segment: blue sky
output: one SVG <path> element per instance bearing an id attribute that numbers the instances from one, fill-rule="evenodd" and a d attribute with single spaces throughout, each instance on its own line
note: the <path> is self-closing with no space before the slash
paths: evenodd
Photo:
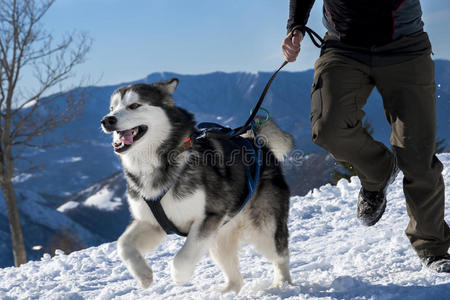
<path id="1" fill-rule="evenodd" d="M 57 37 L 74 30 L 87 32 L 94 40 L 92 49 L 88 56 L 88 60 L 76 69 L 77 75 L 89 76 L 100 85 L 114 84 L 139 79 L 153 72 L 169 71 L 184 74 L 198 74 L 219 71 L 231 72 L 240 71 L 252 72 L 273 70 L 280 65 L 283 59 L 279 46 L 285 34 L 286 21 L 288 16 L 288 1 L 260 0 L 128 0 L 58 0 L 43 20 L 45 28 L 53 33 Z M 435 58 L 450 59 L 450 43 L 448 31 L 450 27 L 450 0 L 428 0 L 421 1 L 427 30 L 433 44 Z M 295 63 L 287 65 L 286 70 L 295 71 L 312 68 L 319 51 L 308 41 L 303 44 L 300 59 Z M 322 1 L 316 1 L 308 25 L 320 33 L 326 32 L 321 23 L 321 13 Z"/>

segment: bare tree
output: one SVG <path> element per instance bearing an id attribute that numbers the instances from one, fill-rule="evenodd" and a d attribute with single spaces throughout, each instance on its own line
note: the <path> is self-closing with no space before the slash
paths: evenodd
<path id="1" fill-rule="evenodd" d="M 52 35 L 44 30 L 41 24 L 41 20 L 56 0 L 0 0 L 0 178 L 0 184 L 8 210 L 14 260 L 16 266 L 27 262 L 26 253 L 14 188 L 12 180 L 16 173 L 15 162 L 26 147 L 47 147 L 51 145 L 42 140 L 43 134 L 48 132 L 71 120 L 78 98 L 77 91 L 73 89 L 61 98 L 61 93 L 54 96 L 46 96 L 50 89 L 57 87 L 63 92 L 61 85 L 64 81 L 73 75 L 73 68 L 84 61 L 85 57 L 91 46 L 91 41 L 85 34 L 69 34 L 56 43 Z M 33 74 L 37 84 L 33 89 L 19 87 L 21 77 L 25 74 Z"/>

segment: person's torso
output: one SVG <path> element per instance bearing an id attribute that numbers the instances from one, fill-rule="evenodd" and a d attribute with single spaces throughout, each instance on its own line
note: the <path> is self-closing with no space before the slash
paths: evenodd
<path id="1" fill-rule="evenodd" d="M 376 45 L 384 45 L 403 36 L 422 31 L 423 30 L 422 13 L 419 0 L 324 0 L 323 13 L 323 20 L 324 24 L 330 33 L 334 35 L 342 41 L 349 44 L 368 47 Z"/>

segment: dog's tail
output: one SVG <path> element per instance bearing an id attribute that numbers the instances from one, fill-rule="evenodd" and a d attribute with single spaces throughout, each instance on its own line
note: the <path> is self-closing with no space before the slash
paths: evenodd
<path id="1" fill-rule="evenodd" d="M 292 136 L 288 133 L 280 129 L 276 123 L 271 120 L 265 121 L 264 117 L 256 117 L 255 120 L 258 125 L 254 126 L 257 133 L 259 142 L 264 146 L 268 147 L 279 161 L 283 161 L 287 153 L 289 153 L 294 147 L 294 141 Z M 241 136 L 248 138 L 254 138 L 254 133 L 250 130 Z"/>

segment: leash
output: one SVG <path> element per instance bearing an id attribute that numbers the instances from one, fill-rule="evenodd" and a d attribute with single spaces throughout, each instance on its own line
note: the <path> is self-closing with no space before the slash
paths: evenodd
<path id="1" fill-rule="evenodd" d="M 289 63 L 285 60 L 278 69 L 274 72 L 269 80 L 266 84 L 255 106 L 251 111 L 251 115 L 243 125 L 233 129 L 227 127 L 225 131 L 223 127 L 218 129 L 214 128 L 210 128 L 197 138 L 204 137 L 220 139 L 229 139 L 240 135 L 244 133 L 251 128 L 251 124 L 260 109 L 266 95 L 273 81 L 283 67 Z M 319 48 L 323 47 L 324 41 L 319 34 L 307 26 L 297 27 L 297 30 L 304 30 L 308 35 L 315 46 Z M 268 116 L 268 112 L 266 111 L 266 112 Z"/>
<path id="2" fill-rule="evenodd" d="M 269 80 L 266 84 L 263 91 L 258 100 L 255 106 L 252 110 L 251 115 L 243 125 L 234 129 L 228 128 L 221 128 L 217 129 L 215 128 L 211 128 L 198 137 L 203 137 L 221 139 L 229 139 L 242 134 L 249 130 L 252 122 L 256 116 L 272 83 L 275 78 L 279 72 L 288 62 L 284 61 L 280 67 L 274 72 Z"/>
<path id="3" fill-rule="evenodd" d="M 320 35 L 316 32 L 310 28 L 306 26 L 303 26 L 301 29 L 303 28 L 305 31 L 309 36 L 314 45 L 318 48 L 322 48 L 324 41 Z"/>
<path id="4" fill-rule="evenodd" d="M 289 63 L 285 60 L 280 67 L 275 71 L 269 80 L 266 84 L 262 93 L 259 98 L 258 102 L 257 103 L 253 109 L 251 114 L 247 121 L 245 122 L 243 126 L 234 129 L 235 133 L 233 134 L 234 136 L 239 135 L 245 132 L 249 129 L 249 127 L 256 116 L 272 83 L 275 78 L 281 69 Z"/>

